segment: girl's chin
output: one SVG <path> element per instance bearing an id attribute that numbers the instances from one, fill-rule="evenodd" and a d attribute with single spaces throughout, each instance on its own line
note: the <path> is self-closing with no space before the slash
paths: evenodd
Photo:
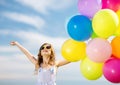
<path id="1" fill-rule="evenodd" d="M 44 52 L 43 56 L 49 56 L 51 54 L 45 53 Z"/>

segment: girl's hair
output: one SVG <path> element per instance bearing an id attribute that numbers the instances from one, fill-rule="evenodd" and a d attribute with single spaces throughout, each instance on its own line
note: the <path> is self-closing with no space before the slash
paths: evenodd
<path id="1" fill-rule="evenodd" d="M 50 45 L 51 47 L 51 53 L 50 58 L 48 62 L 48 64 L 53 65 L 55 64 L 55 55 L 52 45 L 48 43 L 44 43 L 40 48 L 39 50 L 37 62 L 35 66 L 35 71 L 39 71 L 38 70 L 40 66 L 43 62 L 43 56 L 41 55 L 41 51 L 44 45 Z"/>

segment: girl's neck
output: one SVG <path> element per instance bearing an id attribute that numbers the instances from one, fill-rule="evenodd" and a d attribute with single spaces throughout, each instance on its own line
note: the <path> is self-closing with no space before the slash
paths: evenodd
<path id="1" fill-rule="evenodd" d="M 49 63 L 50 56 L 43 56 L 43 65 L 48 65 Z"/>

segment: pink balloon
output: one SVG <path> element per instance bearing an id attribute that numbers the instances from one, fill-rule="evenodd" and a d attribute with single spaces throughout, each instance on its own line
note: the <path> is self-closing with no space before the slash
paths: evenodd
<path id="1" fill-rule="evenodd" d="M 110 58 L 110 57 L 112 53 L 112 48 L 110 44 L 107 40 L 100 38 L 95 38 L 91 40 L 88 44 L 86 48 L 86 52 L 89 59 L 95 62 L 101 62 L 101 63 L 105 61 Z"/>
<path id="2" fill-rule="evenodd" d="M 112 58 L 108 60 L 107 60 L 104 65 L 103 68 L 103 74 L 105 78 L 109 81 L 113 83 L 120 83 L 120 59 Z"/>
<path id="3" fill-rule="evenodd" d="M 120 0 L 102 0 L 102 9 L 106 9 L 106 8 L 116 11 L 119 9 L 120 9 Z"/>
<path id="4" fill-rule="evenodd" d="M 96 12 L 100 10 L 102 7 L 102 1 L 100 0 L 79 0 L 78 3 L 78 9 L 80 13 L 80 14 L 90 17 L 88 18 L 92 18 Z"/>

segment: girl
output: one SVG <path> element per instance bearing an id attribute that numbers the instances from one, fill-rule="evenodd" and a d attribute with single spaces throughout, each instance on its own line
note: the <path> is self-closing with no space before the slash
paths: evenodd
<path id="1" fill-rule="evenodd" d="M 71 62 L 64 60 L 57 61 L 55 60 L 55 56 L 52 45 L 48 43 L 44 43 L 40 48 L 38 54 L 38 58 L 36 59 L 30 52 L 17 42 L 14 42 L 14 41 L 10 43 L 11 45 L 16 46 L 24 53 L 27 57 L 35 66 L 35 70 L 38 75 L 38 80 L 37 85 L 56 85 L 56 78 L 57 68 L 59 67 L 67 64 Z"/>

